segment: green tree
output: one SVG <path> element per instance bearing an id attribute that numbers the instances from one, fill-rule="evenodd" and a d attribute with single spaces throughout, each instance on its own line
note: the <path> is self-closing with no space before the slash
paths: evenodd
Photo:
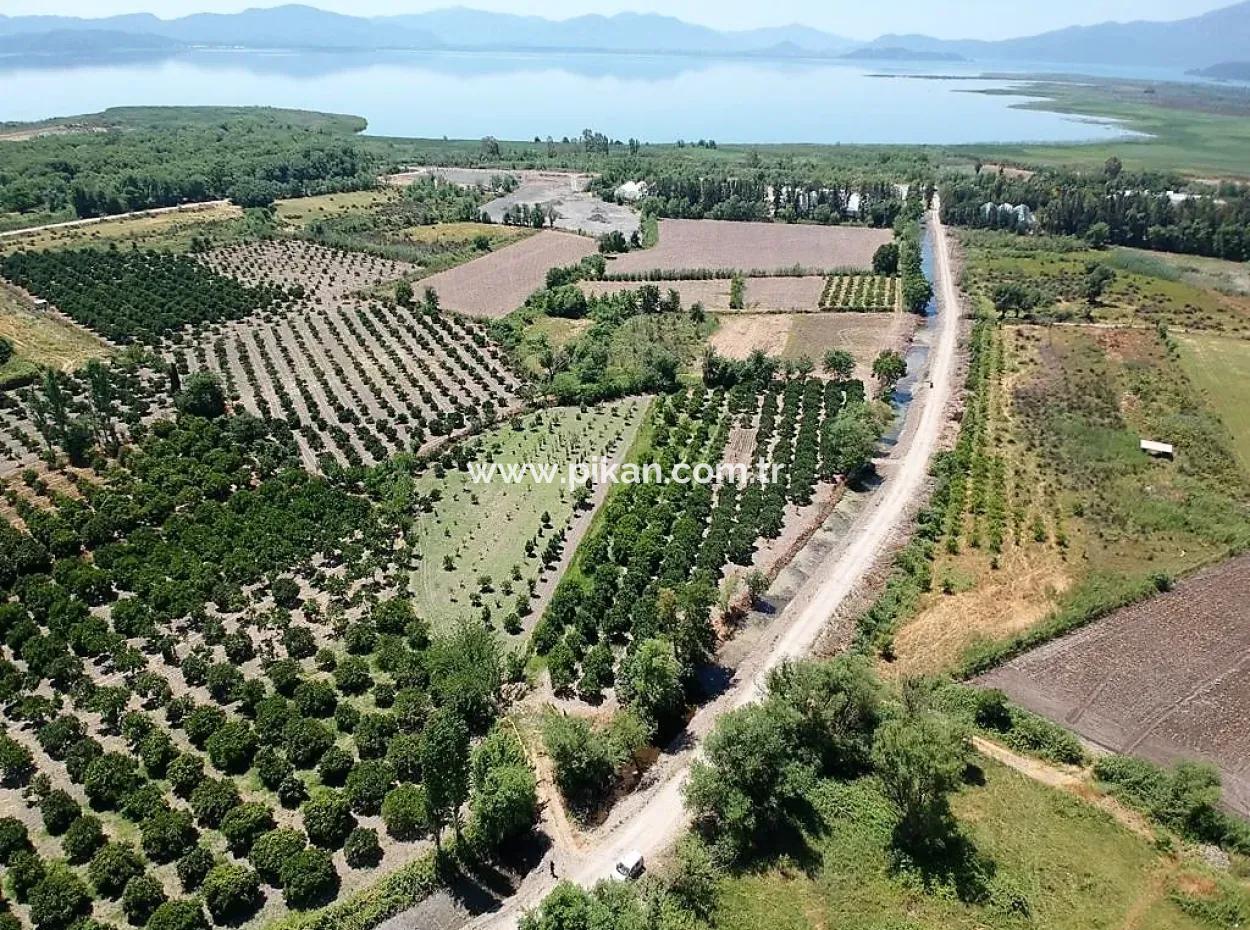
<path id="1" fill-rule="evenodd" d="M 919 710 L 902 717 L 889 720 L 878 729 L 871 754 L 872 762 L 886 796 L 894 807 L 899 818 L 895 836 L 901 847 L 915 849 L 949 832 L 950 820 L 948 797 L 959 785 L 967 761 L 967 748 L 964 734 L 947 718 L 931 711 Z"/>
<path id="2" fill-rule="evenodd" d="M 481 784 L 475 786 L 471 807 L 474 838 L 490 850 L 498 849 L 505 842 L 520 835 L 532 827 L 537 811 L 536 780 L 528 766 L 504 765 L 490 769 Z"/>
<path id="3" fill-rule="evenodd" d="M 302 811 L 304 827 L 311 843 L 326 849 L 337 849 L 341 847 L 356 824 L 347 799 L 339 792 L 323 789 L 303 804 Z"/>
<path id="4" fill-rule="evenodd" d="M 357 827 L 349 836 L 344 847 L 345 860 L 350 868 L 357 869 L 376 867 L 382 860 L 383 854 L 376 830 L 371 828 Z"/>
<path id="5" fill-rule="evenodd" d="M 283 864 L 305 849 L 308 844 L 303 834 L 296 830 L 288 828 L 282 828 L 268 832 L 257 839 L 253 845 L 248 857 L 250 862 L 262 879 L 270 885 L 277 886 L 281 883 L 281 871 Z"/>
<path id="6" fill-rule="evenodd" d="M 822 366 L 825 372 L 840 380 L 848 380 L 852 375 L 855 368 L 855 358 L 849 351 L 838 349 L 830 349 L 825 355 L 822 361 Z"/>
<path id="7" fill-rule="evenodd" d="M 233 809 L 224 816 L 219 828 L 224 837 L 231 852 L 238 857 L 246 857 L 257 839 L 262 835 L 274 829 L 276 825 L 273 814 L 265 804 L 258 802 L 246 802 Z"/>
<path id="8" fill-rule="evenodd" d="M 14 347 L 12 341 L 4 337 L 0 337 L 0 367 L 7 365 L 9 361 L 13 358 L 14 352 Z"/>
<path id="9" fill-rule="evenodd" d="M 469 780 L 469 732 L 463 720 L 454 710 L 441 708 L 432 715 L 422 736 L 422 771 L 430 812 L 437 824 L 452 823 L 458 837 L 460 830 L 460 808 L 468 798 Z M 437 825 L 435 832 L 435 843 L 439 842 Z"/>
<path id="10" fill-rule="evenodd" d="M 29 892 L 30 919 L 38 930 L 64 930 L 89 913 L 91 898 L 85 885 L 72 870 L 59 862 L 48 866 L 44 876 Z"/>
<path id="11" fill-rule="evenodd" d="M 198 901 L 194 899 L 176 899 L 164 903 L 157 907 L 149 919 L 146 930 L 208 930 L 208 922 Z"/>
<path id="12" fill-rule="evenodd" d="M 401 280 L 396 283 L 394 293 L 396 302 L 401 306 L 406 308 L 412 305 L 414 298 L 414 292 L 411 283 L 406 280 Z"/>
<path id="13" fill-rule="evenodd" d="M 543 717 L 542 734 L 547 752 L 554 765 L 556 783 L 566 800 L 576 808 L 583 809 L 590 806 L 604 795 L 612 782 L 621 759 L 620 751 L 606 735 L 583 718 L 552 712 Z"/>
<path id="14" fill-rule="evenodd" d="M 106 841 L 105 834 L 100 819 L 92 815 L 84 815 L 75 820 L 69 827 L 62 839 L 62 849 L 68 861 L 72 864 L 82 864 L 88 861 Z"/>
<path id="15" fill-rule="evenodd" d="M 285 902 L 292 908 L 306 909 L 322 905 L 333 898 L 339 888 L 339 878 L 330 855 L 326 850 L 315 847 L 308 847 L 287 861 L 281 872 Z"/>
<path id="16" fill-rule="evenodd" d="M 146 924 L 157 908 L 167 900 L 161 882 L 153 875 L 146 874 L 136 876 L 128 881 L 122 896 L 122 908 L 128 920 L 133 926 L 140 927 Z"/>
<path id="17" fill-rule="evenodd" d="M 129 844 L 120 842 L 110 842 L 101 848 L 93 857 L 88 867 L 88 875 L 92 885 L 98 895 L 111 899 L 118 898 L 131 878 L 144 872 L 144 862 L 136 850 Z"/>
<path id="18" fill-rule="evenodd" d="M 892 395 L 896 385 L 907 373 L 907 365 L 905 359 L 896 351 L 889 348 L 879 353 L 873 363 L 872 372 L 878 383 L 880 396 L 887 397 Z"/>
<path id="19" fill-rule="evenodd" d="M 684 690 L 681 682 L 682 670 L 672 643 L 665 639 L 653 638 L 644 641 L 629 653 L 622 662 L 617 687 L 620 698 L 631 706 L 646 720 L 656 723 L 665 721 L 681 710 L 684 698 Z"/>
<path id="20" fill-rule="evenodd" d="M 875 274 L 882 275 L 893 275 L 897 273 L 899 268 L 899 245 L 893 241 L 882 245 L 875 251 L 872 261 L 872 267 Z"/>
<path id="21" fill-rule="evenodd" d="M 259 908 L 263 900 L 257 873 L 245 867 L 231 864 L 222 864 L 213 868 L 206 876 L 200 889 L 207 909 L 216 925 L 237 924 L 249 919 Z"/>
<path id="22" fill-rule="evenodd" d="M 425 790 L 421 786 L 410 784 L 401 784 L 389 792 L 382 805 L 382 818 L 389 835 L 399 840 L 406 841 L 418 839 L 430 833 L 435 827 L 435 822 L 430 810 Z"/>
<path id="23" fill-rule="evenodd" d="M 226 412 L 226 401 L 225 394 L 219 379 L 215 374 L 205 371 L 198 371 L 189 376 L 174 400 L 176 409 L 183 414 L 211 419 L 224 416 Z"/>

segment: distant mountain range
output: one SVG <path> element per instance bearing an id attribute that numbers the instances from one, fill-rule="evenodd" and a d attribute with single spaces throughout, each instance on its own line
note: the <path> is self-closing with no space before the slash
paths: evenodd
<path id="1" fill-rule="evenodd" d="M 943 40 L 921 35 L 887 35 L 866 43 L 798 24 L 742 31 L 722 31 L 657 14 L 588 15 L 560 21 L 540 17 L 487 12 L 459 7 L 414 14 L 366 18 L 331 13 L 308 6 L 289 5 L 230 14 L 197 14 L 166 21 L 150 14 L 132 14 L 92 19 L 44 15 L 11 17 L 0 15 L 0 55 L 102 52 L 113 50 L 158 52 L 198 46 L 249 48 L 559 50 L 793 57 L 846 57 L 862 60 L 1012 60 L 1074 64 L 1112 64 L 1196 68 L 1243 59 L 1250 44 L 1250 0 L 1235 5 L 1181 21 L 1114 23 L 1063 29 L 1034 36 L 999 41 Z"/>

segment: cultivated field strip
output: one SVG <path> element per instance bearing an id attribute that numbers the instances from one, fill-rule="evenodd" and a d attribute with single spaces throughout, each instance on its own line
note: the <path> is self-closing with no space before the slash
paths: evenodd
<path id="1" fill-rule="evenodd" d="M 1178 585 L 1175 590 L 1116 612 L 1072 634 L 1042 646 L 977 679 L 979 684 L 1001 689 L 1022 706 L 1065 725 L 1102 746 L 1166 764 L 1195 757 L 1213 762 L 1222 770 L 1226 802 L 1243 813 L 1250 812 L 1250 780 L 1246 775 L 1250 757 L 1250 637 L 1250 557 L 1240 556 Z"/>
<path id="2" fill-rule="evenodd" d="M 181 371 L 211 370 L 219 374 L 238 405 L 257 416 L 283 418 L 294 428 L 305 465 L 315 468 L 323 454 L 339 464 L 374 464 L 400 451 L 414 451 L 476 419 L 487 420 L 517 406 L 520 384 L 479 324 L 447 314 L 432 316 L 417 310 L 348 298 L 318 307 L 307 301 L 284 313 L 227 322 L 182 334 L 165 348 Z"/>
<path id="3" fill-rule="evenodd" d="M 249 285 L 275 285 L 287 290 L 302 289 L 304 296 L 317 303 L 337 299 L 367 288 L 415 274 L 418 270 L 417 266 L 364 253 L 341 250 L 302 240 L 274 239 L 223 246 L 198 256 L 200 261 L 211 270 Z"/>
<path id="4" fill-rule="evenodd" d="M 889 312 L 896 309 L 898 298 L 897 278 L 891 276 L 873 275 L 834 275 L 827 278 L 819 304 L 822 309 Z"/>

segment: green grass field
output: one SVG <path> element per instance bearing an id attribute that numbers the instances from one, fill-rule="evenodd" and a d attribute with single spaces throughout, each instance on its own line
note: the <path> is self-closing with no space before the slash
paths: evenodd
<path id="1" fill-rule="evenodd" d="M 561 466 L 561 481 L 555 484 L 474 482 L 467 472 L 427 473 L 418 480 L 416 490 L 423 495 L 439 494 L 431 512 L 417 516 L 414 544 L 422 557 L 411 581 L 411 594 L 417 610 L 438 629 L 460 618 L 481 614 L 482 605 L 490 607 L 493 621 L 497 627 L 531 579 L 539 579 L 542 553 L 548 538 L 564 529 L 573 513 L 574 500 L 565 483 L 564 464 L 587 461 L 630 446 L 649 403 L 646 398 L 631 398 L 583 411 L 568 407 L 543 410 L 499 427 L 474 440 L 483 462 L 554 464 Z M 533 555 L 526 555 L 526 542 L 537 539 Z M 542 513 L 549 514 L 550 527 L 542 529 Z M 482 581 L 488 576 L 490 591 L 483 591 Z"/>
<path id="2" fill-rule="evenodd" d="M 986 761 L 984 786 L 967 786 L 952 804 L 969 846 L 968 854 L 944 871 L 897 870 L 888 849 L 892 822 L 884 800 L 872 781 L 824 784 L 811 796 L 822 829 L 809 835 L 809 849 L 770 866 L 726 881 L 713 923 L 717 930 L 1020 930 L 1198 930 L 1236 926 L 1250 914 L 1250 897 L 1242 886 L 1197 866 L 1184 864 L 1123 827 L 1099 809 Z M 1200 911 L 1228 914 L 1226 921 L 1210 922 L 1195 915 Z"/>
<path id="3" fill-rule="evenodd" d="M 1194 334 L 1177 336 L 1181 349 L 1181 361 L 1186 374 L 1231 434 L 1235 453 L 1242 466 L 1250 474 L 1250 342 L 1236 339 Z"/>
<path id="4" fill-rule="evenodd" d="M 1189 330 L 1250 334 L 1250 297 L 1239 291 L 1245 269 L 1235 263 L 1204 260 L 1126 249 L 1091 250 L 1080 240 L 1054 236 L 1023 237 L 1009 233 L 978 230 L 960 230 L 960 236 L 967 258 L 964 282 L 969 291 L 988 296 L 998 283 L 1019 282 L 1038 289 L 1045 296 L 1037 314 L 1061 320 L 1150 325 L 1160 323 Z M 1091 305 L 1078 294 L 1090 264 L 1107 264 L 1117 275 L 1098 305 Z"/>
<path id="5" fill-rule="evenodd" d="M 67 371 L 75 370 L 92 358 L 105 357 L 110 351 L 108 345 L 88 331 L 65 320 L 32 310 L 5 287 L 0 287 L 0 336 L 12 342 L 15 352 L 13 358 L 0 369 L 0 387 L 30 378 L 39 364 Z"/>
<path id="6" fill-rule="evenodd" d="M 1215 89 L 1172 85 L 1152 86 L 1092 79 L 1078 83 L 1037 82 L 1026 87 L 1023 93 L 1039 98 L 1021 106 L 1025 108 L 1115 120 L 1144 137 L 1088 144 L 1064 145 L 1014 144 L 953 147 L 948 152 L 976 156 L 989 160 L 1095 169 L 1115 154 L 1131 170 L 1151 170 L 1195 176 L 1243 179 L 1250 176 L 1250 164 L 1245 154 L 1250 144 L 1250 115 L 1243 104 Z M 1015 87 L 1011 94 L 1023 92 Z"/>

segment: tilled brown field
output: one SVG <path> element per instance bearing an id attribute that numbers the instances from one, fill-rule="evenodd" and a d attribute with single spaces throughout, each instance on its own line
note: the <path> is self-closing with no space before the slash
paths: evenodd
<path id="1" fill-rule="evenodd" d="M 1221 770 L 1227 804 L 1250 815 L 1250 556 L 1242 556 L 1203 572 L 1168 593 L 1117 612 L 1070 635 L 1044 645 L 977 679 L 978 684 L 1003 690 L 1017 703 L 1076 731 L 1098 745 L 1166 765 L 1185 758 L 1209 761 Z"/>
<path id="2" fill-rule="evenodd" d="M 550 231 L 543 231 L 535 235 L 457 267 L 423 279 L 417 286 L 418 292 L 429 286 L 436 291 L 442 307 L 480 318 L 499 318 L 520 307 L 533 292 L 543 287 L 547 271 L 553 267 L 575 264 L 598 249 L 594 239 L 573 234 Z"/>
<path id="3" fill-rule="evenodd" d="M 775 276 L 746 278 L 744 282 L 744 299 L 746 311 L 813 312 L 820 310 L 821 297 L 826 285 L 826 278 L 819 276 Z M 688 307 L 699 301 L 709 311 L 729 311 L 731 282 L 729 277 L 691 280 L 659 280 L 651 282 L 663 292 L 673 289 L 679 293 L 683 306 Z M 603 295 L 638 289 L 644 282 L 629 281 L 584 281 L 580 286 L 587 295 Z"/>
<path id="4" fill-rule="evenodd" d="M 704 269 L 773 272 L 800 266 L 805 269 L 828 270 L 843 268 L 870 268 L 875 249 L 892 240 L 892 230 L 844 226 L 828 226 L 700 220 L 665 219 L 659 222 L 659 242 L 654 248 L 626 253 L 608 264 L 608 274 L 635 274 L 658 270 L 669 271 Z"/>

